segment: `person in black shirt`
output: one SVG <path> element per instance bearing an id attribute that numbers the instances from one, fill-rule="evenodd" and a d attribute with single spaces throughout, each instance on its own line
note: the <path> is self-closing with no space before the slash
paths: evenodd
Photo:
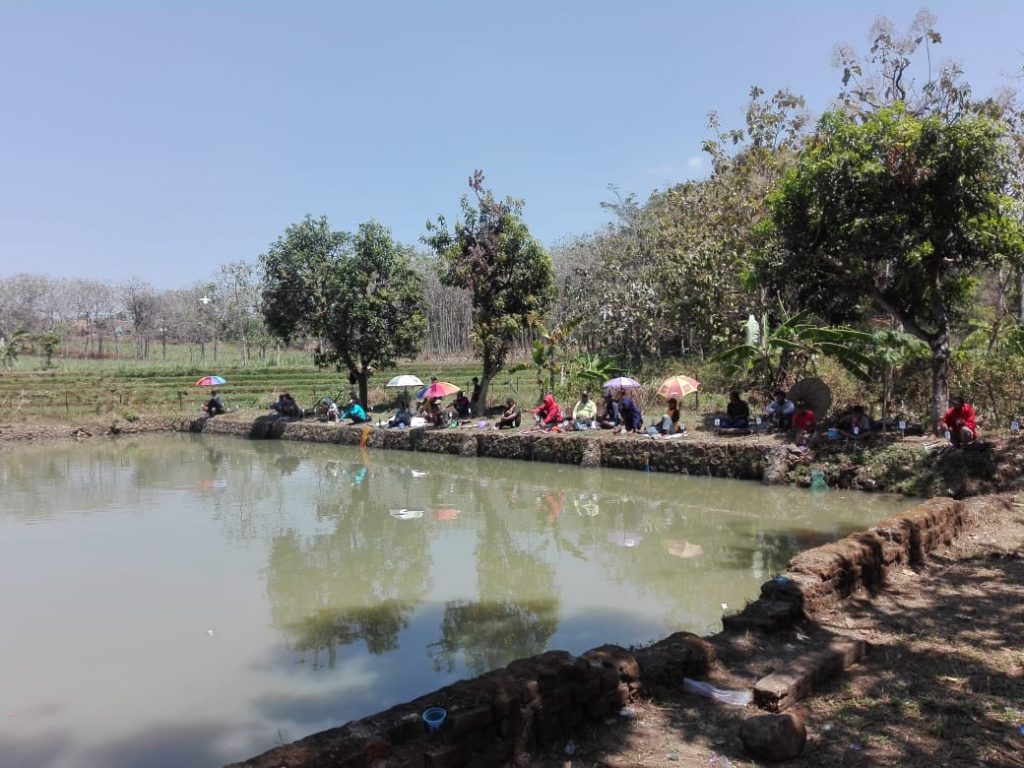
<path id="1" fill-rule="evenodd" d="M 745 429 L 749 427 L 749 423 L 750 413 L 748 404 L 740 398 L 740 391 L 732 390 L 729 395 L 729 400 L 726 411 L 726 417 L 720 420 L 720 426 L 724 428 Z"/>

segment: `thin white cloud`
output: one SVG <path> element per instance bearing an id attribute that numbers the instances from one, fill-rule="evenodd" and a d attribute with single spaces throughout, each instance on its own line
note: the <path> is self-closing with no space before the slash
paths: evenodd
<path id="1" fill-rule="evenodd" d="M 673 173 L 673 166 L 665 164 L 667 165 L 662 165 L 648 168 L 647 171 L 650 175 L 662 176 Z"/>
<path id="2" fill-rule="evenodd" d="M 702 170 L 704 167 L 705 159 L 703 155 L 697 154 L 688 158 L 686 162 L 688 168 L 692 170 Z"/>

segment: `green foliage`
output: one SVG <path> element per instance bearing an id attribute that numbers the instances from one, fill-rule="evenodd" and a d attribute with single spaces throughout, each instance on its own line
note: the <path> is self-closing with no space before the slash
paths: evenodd
<path id="1" fill-rule="evenodd" d="M 625 370 L 617 365 L 612 358 L 604 357 L 598 353 L 584 353 L 578 355 L 573 361 L 571 369 L 571 376 L 577 383 L 595 390 L 599 389 L 604 382 L 616 377 L 625 375 Z"/>
<path id="2" fill-rule="evenodd" d="M 483 186 L 484 175 L 477 170 L 469 182 L 476 200 L 476 206 L 464 195 L 461 201 L 462 218 L 450 232 L 443 216 L 427 224 L 428 235 L 423 238 L 441 260 L 443 283 L 451 287 L 467 289 L 472 295 L 473 339 L 482 354 L 481 394 L 476 408 L 485 407 L 488 386 L 495 375 L 504 368 L 515 339 L 525 330 L 537 324 L 553 300 L 552 267 L 549 255 L 531 235 L 522 218 L 523 202 L 510 198 L 500 201 Z"/>
<path id="3" fill-rule="evenodd" d="M 325 216 L 317 220 L 310 217 L 292 227 L 260 258 L 263 270 L 263 311 L 269 330 L 284 341 L 302 332 L 322 341 L 313 359 L 319 367 L 334 366 L 339 370 L 346 370 L 359 385 L 361 401 L 367 402 L 367 379 L 375 369 L 393 365 L 398 357 L 415 356 L 426 327 L 419 276 L 412 267 L 409 254 L 395 244 L 388 229 L 373 221 L 362 224 L 355 235 L 331 231 Z"/>
<path id="4" fill-rule="evenodd" d="M 63 340 L 63 336 L 55 332 L 48 332 L 34 336 L 34 340 L 42 349 L 45 361 L 45 368 L 48 369 L 52 367 L 52 362 L 55 351 L 59 347 Z"/>
<path id="5" fill-rule="evenodd" d="M 744 343 L 726 350 L 713 359 L 726 364 L 728 373 L 733 376 L 745 375 L 752 384 L 767 392 L 781 386 L 794 374 L 813 364 L 817 356 L 831 357 L 841 364 L 846 370 L 861 380 L 869 379 L 871 360 L 859 348 L 871 342 L 871 335 L 846 327 L 828 327 L 815 324 L 807 311 L 788 317 L 772 329 L 765 320 L 755 343 Z"/>
<path id="6" fill-rule="evenodd" d="M 871 114 L 861 122 L 837 111 L 824 115 L 816 135 L 770 200 L 774 223 L 785 247 L 759 264 L 763 282 L 793 287 L 802 306 L 832 321 L 859 315 L 867 305 L 890 314 L 910 333 L 928 343 L 933 353 L 933 409 L 945 407 L 950 327 L 963 316 L 980 273 L 1007 260 L 1018 260 L 1024 248 L 1020 222 L 1010 215 L 1014 204 L 1004 193 L 1010 167 L 1001 124 L 983 116 L 967 116 L 949 124 L 937 117 L 918 118 L 898 105 Z"/>
<path id="7" fill-rule="evenodd" d="M 6 370 L 13 369 L 14 364 L 17 360 L 18 356 L 28 337 L 28 332 L 23 329 L 19 329 L 6 336 L 0 336 L 0 367 Z"/>

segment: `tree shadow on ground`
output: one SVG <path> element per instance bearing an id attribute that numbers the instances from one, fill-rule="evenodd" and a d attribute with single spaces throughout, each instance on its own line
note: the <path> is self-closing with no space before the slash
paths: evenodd
<path id="1" fill-rule="evenodd" d="M 722 633 L 714 639 L 720 660 L 707 679 L 720 688 L 745 688 L 802 653 L 841 636 L 858 636 L 871 644 L 868 657 L 797 705 L 806 715 L 809 739 L 803 755 L 785 764 L 799 768 L 826 765 L 857 766 L 990 766 L 1014 768 L 1024 767 L 1024 739 L 1018 729 L 1024 722 L 1024 567 L 1019 534 L 1024 528 L 1024 518 L 1016 520 L 1018 538 L 1009 537 L 988 551 L 978 551 L 965 558 L 931 557 L 924 569 L 892 572 L 884 590 L 873 596 L 854 596 L 812 622 L 772 635 Z M 636 719 L 612 718 L 580 735 L 576 759 L 585 764 L 614 766 L 759 765 L 744 753 L 738 734 L 740 723 L 758 710 L 720 705 L 676 689 L 661 692 L 636 706 Z M 542 757 L 540 765 L 561 765 L 566 756 L 557 748 Z"/>

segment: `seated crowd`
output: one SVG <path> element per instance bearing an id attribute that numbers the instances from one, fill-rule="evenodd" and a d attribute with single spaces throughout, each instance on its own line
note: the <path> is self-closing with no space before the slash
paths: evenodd
<path id="1" fill-rule="evenodd" d="M 824 423 L 808 402 L 798 398 L 794 403 L 785 390 L 776 390 L 755 425 L 751 418 L 751 409 L 738 390 L 730 390 L 725 412 L 714 418 L 716 432 L 720 434 L 744 434 L 763 430 L 787 432 L 799 446 L 813 445 L 821 440 L 866 440 L 883 428 L 883 422 L 873 422 L 863 404 L 854 404 Z M 617 395 L 607 390 L 597 402 L 584 389 L 570 411 L 564 411 L 550 390 L 545 393 L 539 405 L 531 409 L 533 429 L 545 431 L 567 431 L 612 430 L 614 434 L 635 434 L 668 438 L 686 434 L 677 398 L 668 398 L 664 412 L 645 428 L 642 408 L 629 391 L 620 391 Z M 390 428 L 408 428 L 425 425 L 437 427 L 458 426 L 472 417 L 480 392 L 479 381 L 474 376 L 472 398 L 460 390 L 456 392 L 450 409 L 445 410 L 441 397 L 425 399 L 412 409 L 406 396 L 400 397 L 393 417 L 379 424 Z M 936 427 L 953 446 L 965 446 L 977 440 L 978 431 L 975 409 L 960 395 L 950 397 L 950 406 Z M 316 405 L 315 412 L 322 420 L 363 424 L 371 420 L 353 391 L 343 409 L 329 397 L 325 397 Z M 523 412 L 514 398 L 508 397 L 493 427 L 499 429 L 513 429 L 522 426 Z M 284 392 L 268 407 L 283 418 L 303 418 L 304 412 L 289 392 Z M 202 409 L 211 416 L 227 412 L 217 390 Z M 906 422 L 889 418 L 884 421 L 885 429 L 907 431 Z M 920 425 L 913 425 L 916 434 L 922 434 Z M 488 421 L 479 421 L 478 426 L 489 425 Z"/>

